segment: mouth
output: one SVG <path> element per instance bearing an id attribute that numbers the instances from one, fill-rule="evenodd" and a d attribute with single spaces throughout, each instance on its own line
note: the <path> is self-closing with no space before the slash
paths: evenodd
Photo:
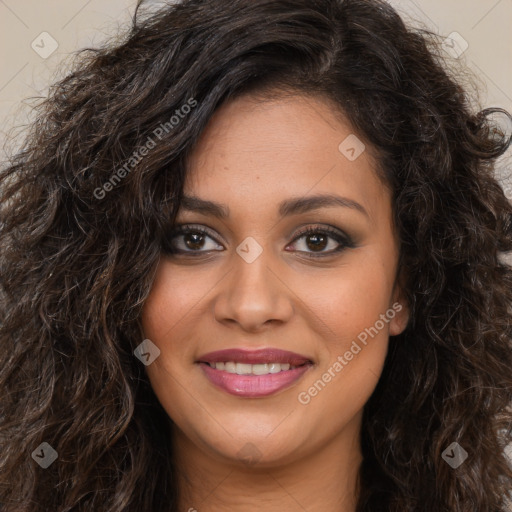
<path id="1" fill-rule="evenodd" d="M 230 394 L 242 397 L 251 398 L 264 397 L 275 393 L 291 386 L 308 370 L 313 366 L 313 361 L 302 355 L 276 349 L 266 349 L 251 351 L 236 349 L 228 349 L 203 355 L 196 362 L 201 368 L 204 374 L 212 384 Z"/>

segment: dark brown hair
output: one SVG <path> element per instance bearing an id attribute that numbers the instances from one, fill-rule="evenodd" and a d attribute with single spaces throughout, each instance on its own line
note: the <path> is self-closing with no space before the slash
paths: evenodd
<path id="1" fill-rule="evenodd" d="M 149 293 L 166 228 L 174 222 L 185 182 L 187 157 L 215 110 L 224 102 L 246 92 L 294 91 L 331 98 L 352 124 L 356 132 L 379 156 L 379 173 L 393 192 L 394 221 L 400 236 L 400 263 L 412 316 L 404 333 L 391 339 L 383 374 L 364 411 L 358 512 L 502 512 L 512 485 L 512 470 L 503 452 L 511 438 L 512 412 L 512 269 L 500 259 L 500 252 L 512 250 L 512 207 L 492 174 L 496 158 L 505 152 L 511 141 L 492 128 L 488 110 L 473 112 L 467 90 L 445 70 L 438 37 L 426 30 L 408 28 L 388 4 L 378 0 L 187 0 L 146 15 L 139 7 L 125 39 L 79 53 L 72 71 L 49 90 L 21 150 L 1 170 L 0 269 L 0 396 L 0 500 L 2 512 L 141 511 L 177 511 L 176 469 L 167 432 L 170 420 L 151 389 L 144 367 L 132 352 L 141 341 L 140 310 Z M 442 452 L 455 441 L 469 453 L 466 461 L 455 470 L 442 459 Z M 58 453 L 55 462 L 43 470 L 30 455 L 45 441 Z M 143 157 L 140 148 L 148 145 L 149 136 L 157 143 Z"/>

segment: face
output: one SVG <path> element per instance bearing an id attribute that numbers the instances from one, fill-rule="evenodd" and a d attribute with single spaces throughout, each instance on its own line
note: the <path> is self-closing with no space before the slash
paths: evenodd
<path id="1" fill-rule="evenodd" d="M 160 349 L 160 355 L 145 368 L 155 393 L 175 425 L 174 435 L 183 444 L 214 459 L 235 463 L 250 458 L 267 467 L 309 456 L 360 430 L 362 410 L 377 384 L 387 352 L 389 336 L 401 333 L 409 316 L 397 285 L 398 240 L 393 228 L 390 192 L 377 177 L 375 161 L 351 129 L 324 99 L 298 96 L 263 101 L 247 95 L 223 105 L 211 120 L 190 158 L 184 202 L 174 227 L 186 227 L 188 232 L 169 232 L 151 293 L 143 309 L 142 322 L 145 336 Z"/>

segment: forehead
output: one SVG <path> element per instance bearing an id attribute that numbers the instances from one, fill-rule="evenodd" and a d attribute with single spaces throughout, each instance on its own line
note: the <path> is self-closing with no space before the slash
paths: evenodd
<path id="1" fill-rule="evenodd" d="M 379 214 L 379 203 L 390 203 L 389 193 L 376 175 L 376 160 L 367 147 L 331 103 L 322 98 L 298 95 L 265 100 L 249 96 L 242 96 L 223 105 L 213 116 L 189 158 L 185 194 L 220 201 L 227 204 L 233 203 L 235 198 L 244 196 L 244 207 L 273 208 L 285 197 L 332 193 L 340 194 L 360 202 L 375 215 Z"/>

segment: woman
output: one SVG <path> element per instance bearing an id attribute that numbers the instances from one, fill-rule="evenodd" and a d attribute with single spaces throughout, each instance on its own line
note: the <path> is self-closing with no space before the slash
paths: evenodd
<path id="1" fill-rule="evenodd" d="M 435 35 L 406 27 L 389 5 L 377 0 L 187 0 L 137 20 L 124 41 L 83 53 L 71 74 L 52 88 L 24 148 L 2 172 L 1 286 L 4 303 L 0 332 L 2 346 L 1 499 L 4 511 L 297 511 L 504 511 L 512 485 L 512 469 L 503 449 L 511 440 L 512 360 L 511 341 L 512 271 L 500 256 L 512 248 L 511 206 L 493 175 L 493 164 L 511 143 L 490 121 L 491 110 L 472 112 L 465 90 L 445 71 Z"/>

